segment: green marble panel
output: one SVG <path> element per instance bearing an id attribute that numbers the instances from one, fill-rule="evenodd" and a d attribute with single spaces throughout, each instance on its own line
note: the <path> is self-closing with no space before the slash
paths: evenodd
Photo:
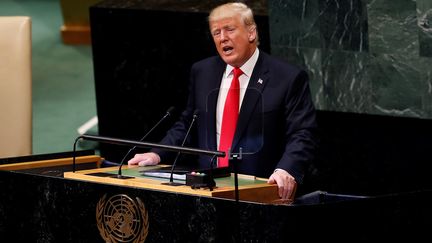
<path id="1" fill-rule="evenodd" d="M 322 71 L 323 75 L 322 86 L 324 99 L 323 99 L 325 110 L 363 113 L 367 113 L 370 109 L 373 96 L 373 89 L 370 80 L 370 76 L 368 71 L 369 61 L 368 54 L 361 52 L 349 52 L 328 50 L 322 52 Z"/>
<path id="2" fill-rule="evenodd" d="M 318 19 L 319 13 L 318 0 L 313 0 L 293 1 L 288 1 L 271 1 L 271 6 L 268 11 L 269 11 L 270 21 L 271 23 L 269 27 L 273 43 L 279 43 L 291 47 L 304 47 L 321 48 L 320 40 L 319 25 Z"/>
<path id="3" fill-rule="evenodd" d="M 428 58 L 424 58 L 412 57 L 401 54 L 382 54 L 378 55 L 371 55 L 371 62 L 370 69 L 372 84 L 374 92 L 373 103 L 373 108 L 370 113 L 398 116 L 419 117 L 417 118 L 431 117 L 431 106 L 432 102 L 431 89 L 431 73 L 430 68 L 432 65 L 432 60 Z"/>
<path id="4" fill-rule="evenodd" d="M 355 51 L 368 51 L 367 19 L 366 6 L 361 0 L 335 0 L 331 1 L 325 0 L 319 0 L 319 20 L 322 49 L 329 49 Z"/>
<path id="5" fill-rule="evenodd" d="M 269 0 L 269 17 L 271 48 L 273 53 L 292 63 L 305 67 L 309 72 L 311 79 L 311 90 L 317 109 L 421 118 L 432 118 L 432 10 L 432 0 L 354 0 L 350 1 L 332 0 Z"/>
<path id="6" fill-rule="evenodd" d="M 313 48 L 292 48 L 288 46 L 282 45 L 273 45 L 272 48 L 273 55 L 277 56 L 286 61 L 290 63 L 298 65 L 305 69 L 308 73 L 310 81 L 310 87 L 314 102 L 317 109 L 324 109 L 322 82 L 321 52 L 321 49 Z"/>
<path id="7" fill-rule="evenodd" d="M 369 49 L 371 53 L 397 53 L 414 57 L 419 55 L 419 46 L 417 25 L 416 2 L 411 0 L 370 0 L 367 5 L 368 17 L 369 39 Z"/>
<path id="8" fill-rule="evenodd" d="M 419 30 L 419 34 L 420 56 L 428 57 L 432 57 L 432 0 L 417 0 L 417 16 L 418 20 L 417 22 Z"/>

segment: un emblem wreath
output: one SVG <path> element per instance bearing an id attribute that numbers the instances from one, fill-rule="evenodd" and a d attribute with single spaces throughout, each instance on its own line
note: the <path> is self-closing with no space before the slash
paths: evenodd
<path id="1" fill-rule="evenodd" d="M 148 213 L 142 201 L 136 197 L 136 201 L 126 195 L 122 194 L 115 195 L 106 200 L 106 194 L 98 201 L 96 208 L 96 216 L 97 226 L 101 236 L 107 243 L 122 242 L 129 242 L 133 243 L 144 242 L 148 234 L 149 225 L 148 218 Z"/>

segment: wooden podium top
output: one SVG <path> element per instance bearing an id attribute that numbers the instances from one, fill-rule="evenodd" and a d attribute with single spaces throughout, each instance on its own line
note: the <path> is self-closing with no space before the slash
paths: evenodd
<path id="1" fill-rule="evenodd" d="M 65 172 L 64 175 L 65 178 L 109 184 L 142 188 L 169 192 L 189 194 L 193 195 L 231 199 L 235 199 L 234 175 L 222 178 L 215 178 L 216 186 L 211 190 L 208 188 L 202 188 L 194 189 L 189 186 L 185 185 L 185 181 L 174 180 L 184 185 L 175 186 L 166 184 L 170 179 L 146 176 L 142 175 L 141 171 L 164 167 L 164 165 L 142 167 L 125 165 L 122 169 L 122 175 L 132 177 L 125 179 L 116 178 L 118 171 L 118 167 L 111 167 L 77 171 L 75 172 Z M 238 180 L 239 200 L 245 201 L 274 204 L 290 204 L 293 200 L 281 200 L 278 195 L 277 185 L 267 183 L 267 179 L 238 174 Z"/>
<path id="2" fill-rule="evenodd" d="M 89 155 L 85 156 L 77 156 L 75 162 L 80 170 L 72 171 L 73 157 L 62 157 L 51 159 L 39 159 L 0 164 L 0 170 L 29 171 L 44 174 L 44 170 L 53 170 L 52 168 L 63 167 L 58 170 L 62 174 L 64 178 L 98 183 L 102 183 L 121 186 L 125 186 L 141 188 L 201 196 L 231 199 L 235 199 L 234 175 L 220 178 L 215 178 L 216 186 L 211 190 L 208 188 L 194 188 L 187 186 L 185 180 L 174 180 L 182 185 L 175 186 L 166 184 L 170 180 L 166 178 L 158 178 L 150 176 L 144 176 L 142 172 L 170 166 L 171 165 L 162 165 L 141 167 L 124 165 L 122 169 L 122 175 L 129 177 L 128 179 L 121 179 L 116 177 L 118 170 L 118 166 L 101 168 L 100 167 L 102 159 L 99 155 Z M 278 189 L 276 184 L 268 184 L 266 178 L 258 178 L 251 176 L 239 174 L 238 179 L 239 200 L 244 201 L 272 204 L 291 204 L 293 200 L 281 200 L 278 195 Z M 86 164 L 91 166 L 85 166 Z"/>

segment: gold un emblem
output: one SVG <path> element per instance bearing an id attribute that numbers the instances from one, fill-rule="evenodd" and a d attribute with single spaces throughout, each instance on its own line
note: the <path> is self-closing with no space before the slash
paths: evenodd
<path id="1" fill-rule="evenodd" d="M 145 208 L 144 203 L 138 198 L 135 200 L 126 195 L 122 194 L 115 195 L 106 200 L 106 193 L 99 201 L 96 207 L 96 219 L 98 228 L 101 236 L 107 243 L 124 242 L 129 242 L 133 243 L 144 242 L 147 236 L 149 227 L 148 218 L 148 213 Z"/>

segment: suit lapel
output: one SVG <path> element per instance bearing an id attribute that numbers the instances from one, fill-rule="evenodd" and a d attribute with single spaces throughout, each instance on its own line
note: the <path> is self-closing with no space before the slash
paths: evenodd
<path id="1" fill-rule="evenodd" d="M 269 72 L 268 67 L 266 64 L 264 55 L 260 53 L 260 55 L 258 59 L 251 77 L 249 81 L 248 87 L 244 97 L 240 111 L 233 143 L 231 148 L 235 148 L 240 140 L 254 111 L 255 110 L 259 100 L 262 98 L 262 91 L 268 82 L 269 80 Z"/>

